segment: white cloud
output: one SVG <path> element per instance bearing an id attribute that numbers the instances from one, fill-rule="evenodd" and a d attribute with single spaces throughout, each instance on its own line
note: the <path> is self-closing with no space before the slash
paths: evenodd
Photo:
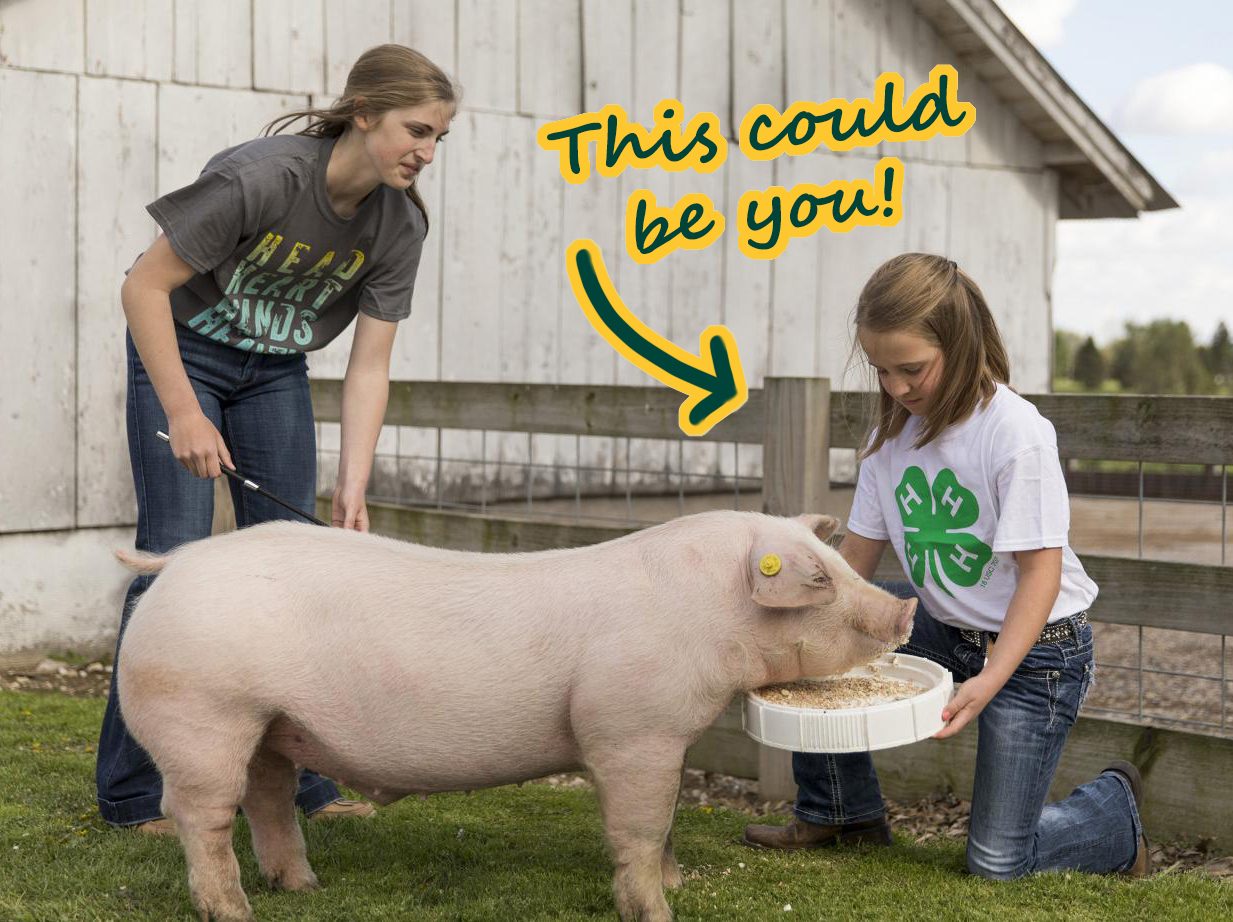
<path id="1" fill-rule="evenodd" d="M 1146 78 L 1137 84 L 1118 108 L 1116 119 L 1117 127 L 1122 131 L 1155 134 L 1191 135 L 1233 135 L 1233 71 L 1219 64 L 1204 61 Z"/>
<path id="2" fill-rule="evenodd" d="M 1176 192 L 1184 196 L 1193 194 L 1197 196 L 1226 195 L 1233 197 L 1233 148 L 1217 148 L 1208 150 L 1191 151 L 1191 157 L 1185 170 L 1181 172 L 1176 181 Z"/>
<path id="3" fill-rule="evenodd" d="M 1064 21 L 1076 4 L 1077 0 L 1001 0 L 999 5 L 1006 14 L 1034 45 L 1043 48 L 1059 43 L 1064 33 Z"/>
<path id="4" fill-rule="evenodd" d="M 1229 322 L 1233 296 L 1233 272 L 1229 271 L 1229 255 L 1233 250 L 1233 195 L 1181 196 L 1181 208 L 1124 220 L 1061 221 L 1058 226 L 1058 249 L 1053 291 L 1053 326 L 1094 336 L 1101 343 L 1120 337 L 1125 321 L 1141 323 L 1160 318 L 1186 321 L 1199 341 L 1207 341 L 1220 320 Z"/>

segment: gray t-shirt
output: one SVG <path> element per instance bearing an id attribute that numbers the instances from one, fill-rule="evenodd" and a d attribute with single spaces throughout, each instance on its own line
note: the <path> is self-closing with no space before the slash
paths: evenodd
<path id="1" fill-rule="evenodd" d="M 335 140 L 296 135 L 278 135 L 247 142 L 213 156 L 195 183 L 157 199 L 146 208 L 165 233 L 174 251 L 199 274 L 170 294 L 175 322 L 228 346 L 249 351 L 283 354 L 321 349 L 350 324 L 358 310 L 384 321 L 407 318 L 427 224 L 406 193 L 381 183 L 362 202 L 352 218 L 341 218 L 331 205 L 326 188 L 326 169 Z"/>

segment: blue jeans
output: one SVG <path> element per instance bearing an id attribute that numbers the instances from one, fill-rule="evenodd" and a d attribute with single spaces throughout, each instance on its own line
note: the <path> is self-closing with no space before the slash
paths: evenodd
<path id="1" fill-rule="evenodd" d="M 1094 669 L 1091 627 L 1085 624 L 1075 636 L 1060 642 L 1036 644 L 1000 691 L 981 712 L 967 852 L 969 871 L 993 879 L 1014 879 L 1033 872 L 1068 869 L 1095 872 L 1121 871 L 1133 865 L 1141 835 L 1140 819 L 1127 781 L 1118 773 L 1104 772 L 1057 803 L 1044 803 L 1067 736 L 1091 682 Z M 870 754 L 792 754 L 798 794 L 794 813 L 803 820 L 827 826 L 880 818 L 886 812 Z M 987 634 L 979 646 L 964 639 L 956 629 L 938 622 L 918 603 L 912 635 L 900 651 L 932 660 L 951 670 L 957 682 L 976 676 L 985 665 Z M 910 583 L 895 583 L 884 587 L 903 599 L 914 596 Z"/>
<path id="2" fill-rule="evenodd" d="M 266 355 L 233 349 L 176 325 L 180 356 L 203 412 L 223 435 L 236 468 L 281 499 L 311 514 L 315 506 L 315 433 L 305 355 Z M 136 549 L 162 554 L 181 544 L 210 536 L 212 526 L 214 483 L 188 473 L 155 432 L 168 432 L 166 416 L 132 340 L 127 335 L 127 431 L 138 509 Z M 101 731 L 96 766 L 97 801 L 104 820 L 115 825 L 135 825 L 161 816 L 162 780 L 147 754 L 130 735 L 121 716 L 114 672 Z M 276 519 L 295 518 L 291 512 L 229 479 L 238 528 Z M 302 773 L 296 803 L 309 813 L 340 798 L 334 782 L 309 772 Z M 131 581 L 123 608 L 116 651 L 117 657 L 132 608 L 155 577 L 142 574 Z"/>

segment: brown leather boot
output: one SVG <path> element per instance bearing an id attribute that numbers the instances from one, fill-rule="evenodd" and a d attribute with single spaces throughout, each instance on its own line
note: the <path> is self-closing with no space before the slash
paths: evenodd
<path id="1" fill-rule="evenodd" d="M 357 817 L 362 818 L 372 817 L 375 813 L 375 808 L 367 802 L 344 799 L 340 799 L 327 804 L 311 813 L 307 814 L 308 821 L 318 821 Z"/>
<path id="2" fill-rule="evenodd" d="M 889 825 L 884 817 L 840 825 L 821 825 L 795 818 L 789 825 L 748 825 L 741 843 L 753 848 L 787 850 L 812 849 L 854 844 L 874 844 L 888 846 L 893 842 Z"/>
<path id="3" fill-rule="evenodd" d="M 1122 760 L 1117 760 L 1105 768 L 1102 773 L 1111 771 L 1119 774 L 1126 778 L 1136 805 L 1136 809 L 1141 811 L 1143 794 L 1141 776 L 1137 769 L 1132 763 Z M 1138 852 L 1134 862 L 1131 867 L 1118 873 L 1134 878 L 1142 878 L 1151 873 L 1151 860 L 1149 844 L 1145 835 L 1141 834 Z"/>
<path id="4" fill-rule="evenodd" d="M 174 821 L 167 817 L 161 817 L 128 827 L 134 832 L 143 835 L 174 837 L 178 834 Z"/>

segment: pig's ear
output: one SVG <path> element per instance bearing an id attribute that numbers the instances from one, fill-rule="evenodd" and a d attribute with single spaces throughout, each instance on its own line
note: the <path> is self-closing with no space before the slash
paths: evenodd
<path id="1" fill-rule="evenodd" d="M 825 541 L 836 531 L 840 523 L 838 519 L 832 516 L 821 514 L 804 514 L 795 517 L 795 521 L 802 523 L 814 533 L 820 540 Z"/>
<path id="2" fill-rule="evenodd" d="M 753 602 L 767 607 L 784 608 L 822 605 L 833 601 L 837 594 L 832 577 L 820 559 L 810 550 L 799 543 L 778 550 L 772 549 L 755 550 L 751 555 L 750 566 Z"/>

